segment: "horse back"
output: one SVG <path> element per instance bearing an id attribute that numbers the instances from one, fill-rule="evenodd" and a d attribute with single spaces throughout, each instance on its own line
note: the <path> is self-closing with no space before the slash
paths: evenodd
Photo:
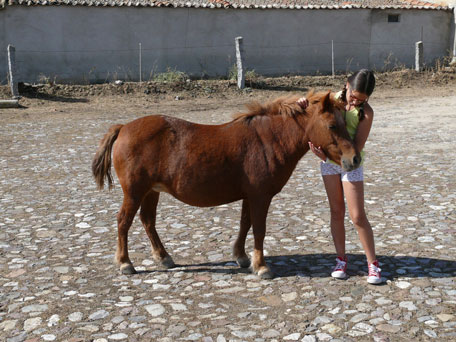
<path id="1" fill-rule="evenodd" d="M 113 150 L 113 163 L 120 182 L 124 190 L 131 192 L 142 192 L 146 189 L 167 192 L 183 202 L 198 206 L 213 206 L 238 200 L 244 198 L 248 189 L 250 181 L 246 175 L 246 158 L 253 145 L 251 135 L 245 127 L 234 127 L 232 123 L 220 125 L 201 125 L 172 117 L 162 116 L 148 116 L 131 122 L 122 127 Z"/>

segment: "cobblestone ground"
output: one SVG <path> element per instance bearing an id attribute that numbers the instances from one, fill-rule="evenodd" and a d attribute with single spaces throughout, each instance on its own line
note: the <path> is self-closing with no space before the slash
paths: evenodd
<path id="1" fill-rule="evenodd" d="M 306 155 L 281 193 L 275 197 L 270 209 L 266 242 L 267 261 L 277 276 L 272 280 L 263 280 L 237 267 L 231 255 L 231 246 L 239 228 L 240 202 L 213 208 L 196 208 L 185 205 L 164 194 L 159 205 L 158 232 L 179 267 L 165 271 L 152 261 L 148 239 L 137 218 L 130 232 L 130 254 L 139 274 L 131 276 L 121 275 L 112 261 L 116 242 L 116 216 L 122 197 L 118 184 L 113 191 L 97 191 L 90 172 L 90 164 L 99 140 L 111 124 L 130 121 L 139 113 L 159 112 L 199 122 L 226 122 L 241 104 L 223 108 L 216 100 L 202 104 L 200 109 L 184 110 L 190 101 L 176 101 L 175 107 L 134 103 L 132 110 L 116 109 L 115 104 L 89 103 L 70 103 L 51 113 L 52 104 L 2 113 L 0 165 L 0 340 L 9 342 L 30 341 L 205 341 L 456 341 L 456 173 L 455 168 L 456 96 L 416 98 L 398 93 L 372 101 L 376 114 L 374 125 L 366 150 L 368 159 L 365 165 L 366 206 L 376 239 L 377 253 L 386 282 L 378 287 L 366 283 L 366 260 L 353 226 L 347 218 L 347 247 L 349 254 L 349 277 L 345 282 L 329 277 L 335 256 L 328 225 L 329 211 L 315 156 Z M 251 234 L 247 241 L 248 251 L 253 249 Z"/>

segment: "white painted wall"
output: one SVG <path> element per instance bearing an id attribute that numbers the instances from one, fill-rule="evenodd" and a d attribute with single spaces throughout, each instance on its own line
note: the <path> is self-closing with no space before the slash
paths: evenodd
<path id="1" fill-rule="evenodd" d="M 8 6 L 0 12 L 0 82 L 5 83 L 6 73 L 6 48 L 9 43 L 15 46 L 21 81 L 34 82 L 42 75 L 63 82 L 81 82 L 139 78 L 139 58 L 138 43 L 142 44 L 143 81 L 149 79 L 151 74 L 165 71 L 168 67 L 194 75 L 224 76 L 235 62 L 234 37 L 243 36 L 246 68 L 265 75 L 331 73 L 331 40 L 334 40 L 336 70 L 343 72 L 364 67 L 381 69 L 389 55 L 392 61 L 412 68 L 414 61 L 415 42 L 421 39 L 421 26 L 423 30 L 425 63 L 432 64 L 434 59 L 448 55 L 453 46 L 451 27 L 453 20 L 453 11 L 417 10 L 383 11 L 362 9 L 340 10 L 303 10 L 271 9 L 267 10 L 245 9 L 157 8 L 58 6 Z M 387 13 L 397 13 L 401 15 L 400 23 L 387 23 Z"/>

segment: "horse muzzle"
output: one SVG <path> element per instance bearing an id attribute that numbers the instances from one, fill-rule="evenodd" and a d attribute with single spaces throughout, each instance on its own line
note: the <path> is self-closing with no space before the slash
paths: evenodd
<path id="1" fill-rule="evenodd" d="M 352 159 L 344 158 L 342 160 L 342 167 L 344 170 L 344 171 L 348 172 L 352 171 L 360 166 L 362 159 L 360 155 L 355 155 Z"/>

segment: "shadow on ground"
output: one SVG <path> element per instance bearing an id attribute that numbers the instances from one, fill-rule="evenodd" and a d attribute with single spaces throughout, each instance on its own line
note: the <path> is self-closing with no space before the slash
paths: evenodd
<path id="1" fill-rule="evenodd" d="M 51 94 L 45 91 L 39 91 L 46 85 L 32 85 L 21 83 L 19 83 L 19 92 L 22 97 L 33 99 L 40 99 L 48 101 L 59 102 L 78 103 L 76 102 L 85 103 L 89 102 L 88 99 Z"/>
<path id="2" fill-rule="evenodd" d="M 378 259 L 382 270 L 382 277 L 390 280 L 394 280 L 401 277 L 420 278 L 443 278 L 456 276 L 456 261 L 423 257 L 399 256 L 392 256 L 378 255 Z M 331 270 L 335 263 L 335 254 L 309 254 L 305 255 L 271 256 L 265 258 L 267 263 L 270 267 L 274 274 L 275 278 L 290 277 L 300 277 L 317 278 L 330 277 Z M 213 262 L 194 264 L 176 264 L 176 268 L 168 270 L 157 270 L 143 271 L 138 273 L 169 272 L 202 273 L 223 273 L 227 274 L 250 273 L 249 269 L 239 268 L 234 261 L 223 261 L 221 262 Z M 348 254 L 349 265 L 347 271 L 348 276 L 358 276 L 367 275 L 367 268 L 365 256 L 360 254 Z"/>
<path id="3" fill-rule="evenodd" d="M 39 99 L 54 102 L 58 102 L 77 103 L 85 103 L 89 102 L 89 100 L 84 98 L 80 98 L 66 97 L 47 94 L 45 93 L 36 92 L 34 93 L 21 93 L 21 96 L 26 98 L 33 99 Z"/>
<path id="4" fill-rule="evenodd" d="M 261 81 L 246 81 L 246 86 L 251 88 L 254 89 L 267 90 L 276 91 L 293 92 L 297 92 L 305 94 L 309 91 L 309 88 L 307 87 L 295 85 L 275 84 L 269 84 L 266 82 L 259 80 Z"/>

